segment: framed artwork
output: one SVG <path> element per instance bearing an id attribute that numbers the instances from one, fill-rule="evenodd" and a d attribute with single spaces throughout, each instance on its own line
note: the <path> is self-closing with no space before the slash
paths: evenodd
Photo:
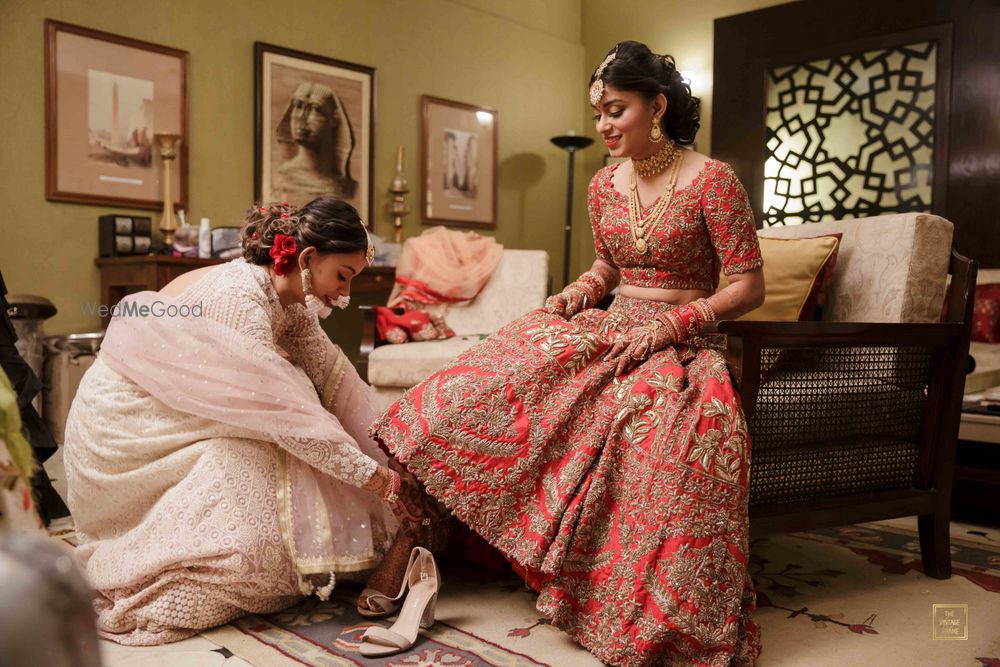
<path id="1" fill-rule="evenodd" d="M 374 166 L 375 69 L 369 67 L 258 42 L 254 44 L 256 93 L 255 120 L 255 196 L 260 202 L 285 201 L 300 207 L 318 196 L 332 195 L 352 203 L 369 229 L 374 230 L 373 174 Z"/>
<path id="2" fill-rule="evenodd" d="M 185 208 L 188 190 L 188 52 L 181 50 L 46 19 L 45 24 L 46 96 L 46 196 L 47 200 L 153 209 L 162 209 L 162 163 L 155 146 L 154 133 L 174 133 L 183 137 L 173 171 L 179 182 L 174 205 Z"/>
<path id="3" fill-rule="evenodd" d="M 497 155 L 497 110 L 428 96 L 422 96 L 421 179 L 421 193 L 424 224 L 440 224 L 460 226 L 496 228 Z"/>

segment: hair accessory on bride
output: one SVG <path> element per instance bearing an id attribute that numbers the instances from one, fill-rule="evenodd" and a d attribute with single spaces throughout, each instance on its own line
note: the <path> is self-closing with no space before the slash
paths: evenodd
<path id="1" fill-rule="evenodd" d="M 283 234 L 275 234 L 272 245 L 269 251 L 269 255 L 273 260 L 275 273 L 280 276 L 289 273 L 293 268 L 298 252 L 298 248 L 295 237 Z"/>
<path id="2" fill-rule="evenodd" d="M 605 90 L 604 83 L 602 79 L 603 74 L 608 65 L 616 58 L 617 52 L 617 48 L 616 50 L 609 54 L 597 69 L 594 76 L 594 81 L 590 88 L 589 95 L 589 99 L 592 106 L 596 106 L 600 101 L 604 95 Z"/>
<path id="3" fill-rule="evenodd" d="M 367 266 L 372 266 L 375 259 L 375 248 L 370 234 L 366 225 L 362 222 L 363 229 L 365 230 L 367 241 L 366 255 L 365 256 Z M 346 307 L 346 303 L 343 307 L 342 308 Z"/>

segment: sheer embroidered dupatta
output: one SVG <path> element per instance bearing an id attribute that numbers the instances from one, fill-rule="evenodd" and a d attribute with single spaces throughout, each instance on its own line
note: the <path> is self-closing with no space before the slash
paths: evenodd
<path id="1" fill-rule="evenodd" d="M 204 317 L 138 316 L 144 306 L 151 313 L 182 304 L 156 292 L 142 292 L 123 299 L 120 314 L 111 321 L 100 352 L 107 365 L 171 408 L 212 420 L 219 428 L 200 437 L 241 437 L 276 443 L 283 450 L 278 457 L 278 502 L 282 531 L 287 548 L 300 576 L 324 573 L 352 572 L 373 568 L 389 543 L 396 524 L 389 510 L 373 495 L 360 487 L 386 457 L 366 435 L 367 424 L 361 424 L 367 393 L 341 353 L 327 379 L 323 404 L 308 377 L 269 346 L 247 334 Z M 304 582 L 303 593 L 312 592 L 312 586 Z"/>
<path id="2" fill-rule="evenodd" d="M 485 285 L 501 260 L 503 248 L 495 239 L 472 232 L 459 232 L 441 227 L 434 227 L 406 241 L 396 271 L 395 285 L 387 304 L 390 308 L 400 306 L 410 308 L 417 304 L 432 305 L 464 302 L 475 298 Z"/>

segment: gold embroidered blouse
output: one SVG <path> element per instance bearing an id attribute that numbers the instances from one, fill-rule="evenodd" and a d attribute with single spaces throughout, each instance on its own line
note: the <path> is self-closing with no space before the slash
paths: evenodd
<path id="1" fill-rule="evenodd" d="M 613 189 L 612 177 L 619 164 L 604 167 L 593 178 L 588 190 L 588 206 L 598 257 L 617 267 L 621 271 L 622 284 L 663 289 L 696 289 L 714 291 L 717 287 L 720 268 L 728 275 L 743 273 L 761 266 L 762 260 L 753 217 L 746 191 L 729 165 L 718 160 L 709 160 L 690 185 L 676 190 L 662 221 L 648 221 L 652 228 L 647 239 L 649 247 L 645 255 L 637 250 L 630 230 L 628 214 L 628 196 Z"/>

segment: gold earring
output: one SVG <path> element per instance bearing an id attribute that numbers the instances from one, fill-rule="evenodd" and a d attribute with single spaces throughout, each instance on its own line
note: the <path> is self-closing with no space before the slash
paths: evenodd
<path id="1" fill-rule="evenodd" d="M 312 286 L 312 275 L 311 271 L 308 267 L 301 270 L 301 279 L 303 291 L 305 295 L 309 295 L 313 293 Z"/>
<path id="2" fill-rule="evenodd" d="M 649 140 L 653 143 L 661 143 L 663 140 L 663 133 L 660 127 L 659 118 L 653 116 L 651 127 L 649 134 Z"/>

